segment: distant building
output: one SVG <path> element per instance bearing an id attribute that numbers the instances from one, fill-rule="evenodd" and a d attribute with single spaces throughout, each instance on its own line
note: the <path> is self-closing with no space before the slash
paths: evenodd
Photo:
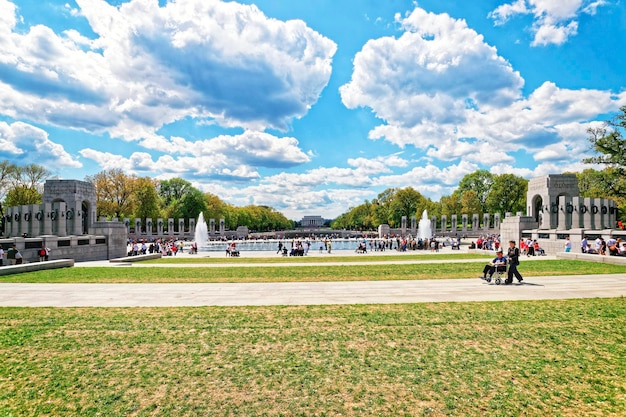
<path id="1" fill-rule="evenodd" d="M 320 216 L 304 216 L 301 221 L 300 223 L 302 228 L 308 228 L 323 227 L 325 223 L 325 219 L 324 219 Z"/>

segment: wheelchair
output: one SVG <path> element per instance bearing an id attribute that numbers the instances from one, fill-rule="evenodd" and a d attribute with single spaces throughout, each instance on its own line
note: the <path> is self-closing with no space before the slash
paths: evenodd
<path id="1" fill-rule="evenodd" d="M 500 285 L 507 279 L 508 269 L 508 261 L 507 264 L 499 264 L 494 266 L 494 270 L 493 274 L 485 278 L 486 282 L 490 283 L 493 280 L 496 285 Z"/>

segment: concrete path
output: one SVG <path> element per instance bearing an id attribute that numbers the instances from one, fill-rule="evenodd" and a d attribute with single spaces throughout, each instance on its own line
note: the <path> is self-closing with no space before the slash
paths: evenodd
<path id="1" fill-rule="evenodd" d="M 503 285 L 489 284 L 477 278 L 469 279 L 412 281 L 323 282 L 301 283 L 186 284 L 40 284 L 0 283 L 0 307 L 18 306 L 37 307 L 150 307 L 304 305 L 343 304 L 382 304 L 405 303 L 557 299 L 609 297 L 626 296 L 626 274 L 611 275 L 562 276 L 556 277 L 527 277 L 523 284 Z"/>

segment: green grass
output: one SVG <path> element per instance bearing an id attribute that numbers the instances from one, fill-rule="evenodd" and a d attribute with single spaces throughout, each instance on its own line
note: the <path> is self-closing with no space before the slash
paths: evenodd
<path id="1" fill-rule="evenodd" d="M 86 309 L 0 308 L 0 416 L 390 416 L 624 416 L 626 411 L 626 306 L 623 298 L 550 301 L 352 306 Z"/>
<path id="2" fill-rule="evenodd" d="M 200 267 L 137 267 L 129 266 L 107 267 L 78 267 L 34 272 L 4 276 L 0 277 L 0 282 L 9 282 L 92 283 L 96 282 L 109 283 L 138 283 L 157 282 L 161 283 L 210 282 L 300 282 L 374 280 L 404 280 L 477 278 L 481 273 L 485 262 L 468 261 L 459 263 L 432 263 L 398 264 L 298 266 L 252 266 Z M 571 260 L 536 260 L 522 263 L 519 269 L 523 276 L 579 275 L 624 273 L 624 266 Z"/>
<path id="3" fill-rule="evenodd" d="M 277 255 L 275 257 L 247 258 L 244 253 L 239 257 L 227 257 L 221 253 L 211 253 L 208 257 L 201 254 L 196 257 L 179 258 L 175 257 L 164 257 L 160 259 L 142 261 L 143 263 L 158 264 L 243 264 L 274 263 L 278 264 L 307 263 L 347 263 L 366 262 L 431 260 L 444 261 L 450 259 L 462 259 L 466 260 L 491 259 L 495 256 L 477 254 L 459 253 L 433 253 L 426 251 L 414 251 L 400 254 L 393 254 L 393 252 L 386 252 L 383 254 L 375 255 L 343 256 L 339 253 L 326 256 L 284 257 Z"/>

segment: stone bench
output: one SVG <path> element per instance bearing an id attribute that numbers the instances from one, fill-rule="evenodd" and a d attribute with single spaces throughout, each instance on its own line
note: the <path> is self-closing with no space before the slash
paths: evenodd
<path id="1" fill-rule="evenodd" d="M 109 262 L 114 263 L 121 263 L 136 262 L 157 259 L 161 259 L 163 254 L 159 253 L 154 253 L 152 254 L 139 255 L 131 256 L 126 256 L 126 257 L 110 259 Z"/>
<path id="2" fill-rule="evenodd" d="M 53 260 L 41 262 L 24 263 L 24 264 L 4 266 L 0 267 L 0 276 L 20 273 L 62 268 L 70 267 L 74 266 L 74 259 L 59 259 L 57 260 Z"/>
<path id="3" fill-rule="evenodd" d="M 622 265 L 626 266 L 626 256 L 615 256 L 605 255 L 591 254 L 568 252 L 560 252 L 556 254 L 557 259 L 562 259 L 577 260 L 611 264 Z"/>

